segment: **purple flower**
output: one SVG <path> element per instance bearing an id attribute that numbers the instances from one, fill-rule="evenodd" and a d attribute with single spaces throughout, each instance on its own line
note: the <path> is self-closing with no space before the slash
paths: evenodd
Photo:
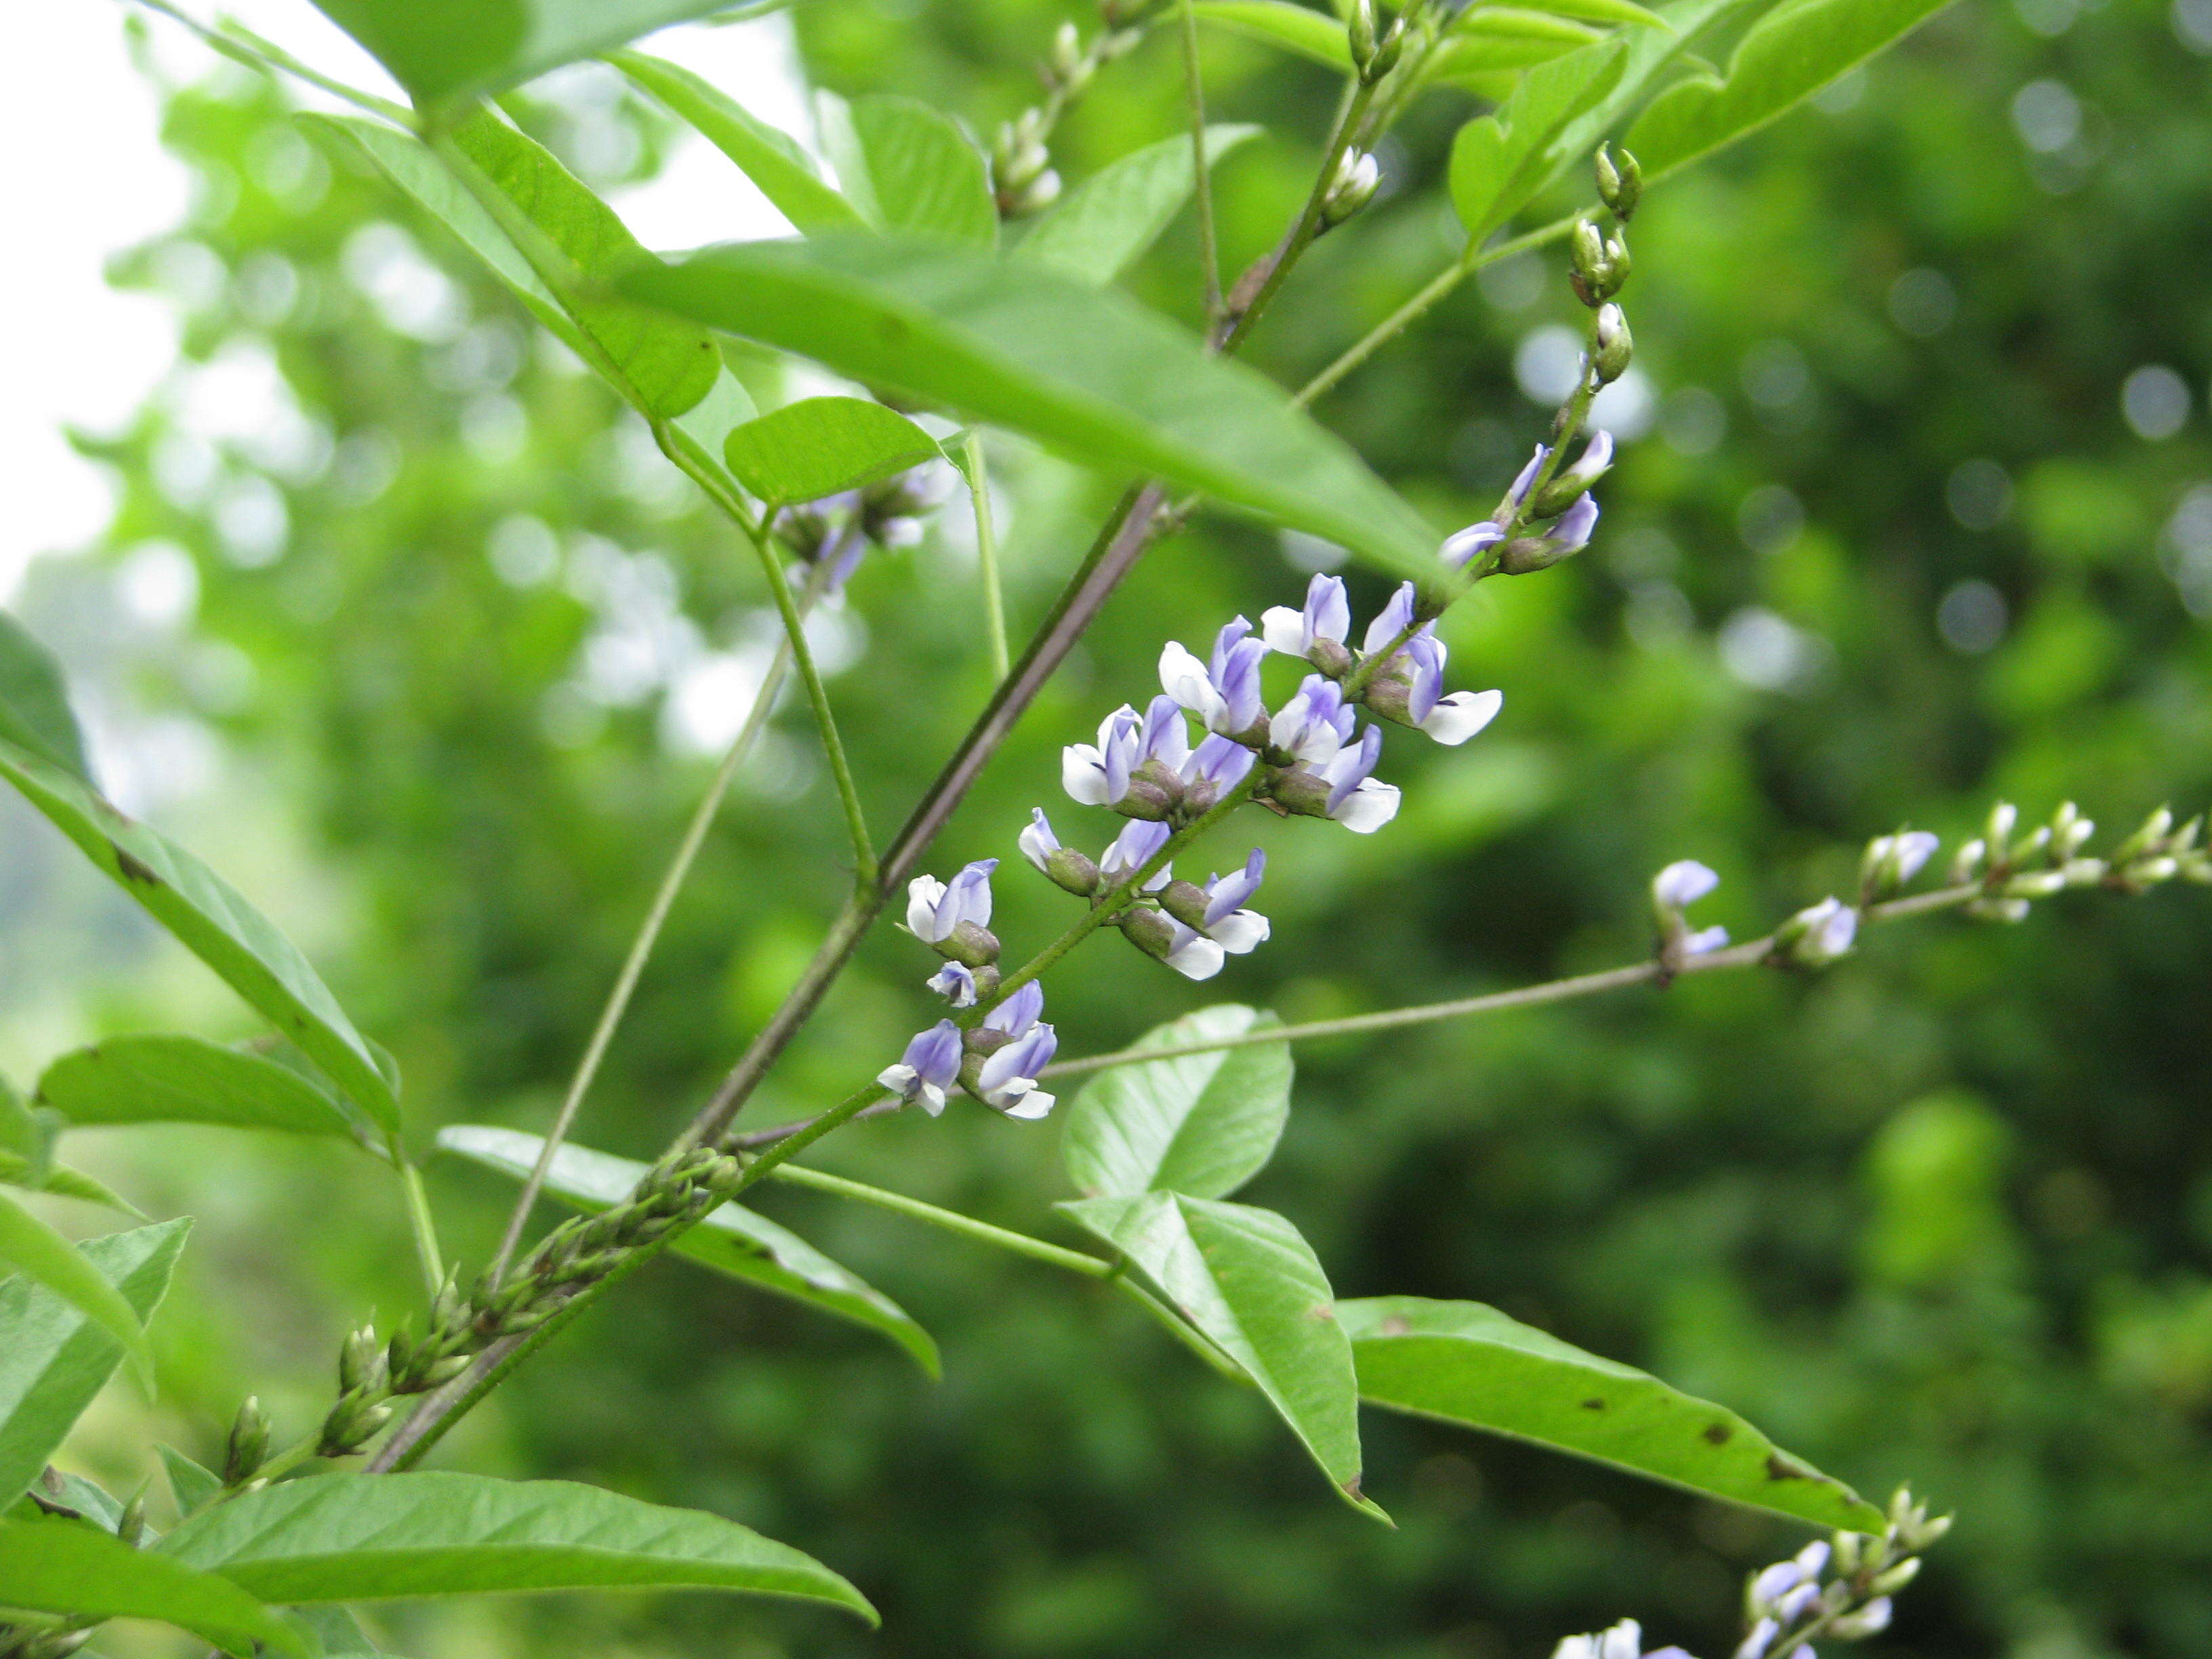
<path id="1" fill-rule="evenodd" d="M 1079 804 L 1109 806 L 1118 803 L 1127 794 L 1131 774 L 1143 759 L 1141 739 L 1143 724 L 1134 710 L 1126 704 L 1110 714 L 1099 727 L 1097 744 L 1071 744 L 1063 749 L 1062 779 L 1064 790 Z"/>
<path id="2" fill-rule="evenodd" d="M 1202 812 L 1212 807 L 1224 793 L 1235 787 L 1249 773 L 1256 759 L 1252 750 L 1230 738 L 1210 732 L 1191 754 L 1180 770 L 1183 804 L 1188 811 Z"/>
<path id="3" fill-rule="evenodd" d="M 1509 488 L 1505 500 L 1508 508 L 1516 512 L 1524 505 L 1536 477 L 1549 457 L 1550 452 L 1548 446 L 1539 444 L 1535 447 L 1530 461 L 1524 466 Z"/>
<path id="4" fill-rule="evenodd" d="M 1263 715 L 1259 668 L 1267 649 L 1264 641 L 1249 638 L 1250 623 L 1240 616 L 1221 629 L 1209 661 L 1203 664 L 1179 643 L 1170 641 L 1164 649 L 1158 667 L 1164 690 L 1184 708 L 1196 714 L 1210 732 L 1236 736 L 1249 730 Z"/>
<path id="5" fill-rule="evenodd" d="M 1173 697 L 1164 693 L 1154 697 L 1147 707 L 1139 732 L 1139 761 L 1158 760 L 1171 772 L 1179 771 L 1190 756 L 1190 746 L 1182 708 Z"/>
<path id="6" fill-rule="evenodd" d="M 1265 852 L 1255 848 L 1243 867 L 1225 876 L 1212 875 L 1205 887 L 1204 933 L 1230 954 L 1247 954 L 1270 936 L 1270 925 L 1265 915 L 1243 907 L 1261 886 L 1266 864 Z"/>
<path id="7" fill-rule="evenodd" d="M 1614 444 L 1612 433 L 1600 428 L 1594 433 L 1576 462 L 1556 475 L 1553 482 L 1554 487 L 1564 486 L 1575 488 L 1585 492 L 1609 469 L 1613 459 Z"/>
<path id="8" fill-rule="evenodd" d="M 1340 657 L 1350 629 L 1350 609 L 1343 580 L 1334 575 L 1315 574 L 1310 580 L 1302 612 L 1282 607 L 1270 608 L 1261 618 L 1262 636 L 1270 650 L 1301 658 L 1313 658 L 1317 646 L 1334 647 L 1334 654 Z"/>
<path id="9" fill-rule="evenodd" d="M 1502 708 L 1502 692 L 1496 690 L 1441 695 L 1448 648 L 1426 628 L 1409 641 L 1406 648 L 1406 720 L 1441 743 L 1453 747 L 1472 738 L 1490 724 Z"/>
<path id="10" fill-rule="evenodd" d="M 1036 1088 L 1036 1075 L 1056 1052 L 1057 1036 L 1052 1025 L 1040 1022 L 1044 1000 L 1041 984 L 1032 980 L 1021 986 L 985 1018 L 981 1030 L 1001 1035 L 1006 1040 L 987 1054 L 977 1077 L 976 1091 L 988 1105 L 1010 1116 L 1021 1119 L 1040 1119 L 1050 1111 L 1056 1097 Z"/>
<path id="11" fill-rule="evenodd" d="M 942 994 L 957 1008 L 972 1006 L 977 1000 L 977 988 L 972 971 L 966 965 L 955 962 L 948 962 L 927 981 L 927 988 Z"/>
<path id="12" fill-rule="evenodd" d="M 1341 687 L 1334 681 L 1318 674 L 1307 676 L 1297 690 L 1270 720 L 1270 746 L 1304 763 L 1318 764 L 1327 762 L 1351 738 L 1358 723 L 1355 711 L 1345 703 Z"/>
<path id="13" fill-rule="evenodd" d="M 1203 981 L 1218 973 L 1225 962 L 1224 947 L 1208 936 L 1162 914 L 1157 919 L 1169 929 L 1168 943 L 1159 957 L 1169 967 L 1193 981 Z"/>
<path id="14" fill-rule="evenodd" d="M 1832 896 L 1792 916 L 1781 930 L 1794 959 L 1805 966 L 1825 966 L 1848 953 L 1854 944 L 1859 913 Z"/>
<path id="15" fill-rule="evenodd" d="M 1040 871 L 1050 874 L 1050 855 L 1062 850 L 1062 845 L 1053 830 L 1042 809 L 1033 808 L 1031 823 L 1021 831 L 1018 838 L 1018 850 Z"/>
<path id="16" fill-rule="evenodd" d="M 1710 867 L 1692 859 L 1672 862 L 1656 875 L 1651 886 L 1655 902 L 1664 909 L 1678 911 L 1717 890 L 1721 879 Z"/>
<path id="17" fill-rule="evenodd" d="M 986 928 L 992 915 L 992 897 L 989 878 L 1000 861 L 990 858 L 969 863 L 947 884 L 929 875 L 918 876 L 910 882 L 906 925 L 915 936 L 933 945 L 945 941 L 963 922 Z"/>
<path id="18" fill-rule="evenodd" d="M 1171 833 L 1167 823 L 1146 820 L 1131 820 L 1105 851 L 1098 866 L 1109 884 L 1118 885 L 1145 866 L 1159 850 Z M 1164 866 L 1146 884 L 1146 890 L 1154 890 L 1171 879 L 1171 866 Z"/>
<path id="19" fill-rule="evenodd" d="M 933 1117 L 943 1113 L 948 1091 L 957 1081 L 963 1055 L 963 1037 L 958 1027 L 948 1018 L 915 1036 L 908 1044 L 902 1060 L 880 1073 L 876 1081 L 907 1103 L 918 1102 Z"/>
<path id="20" fill-rule="evenodd" d="M 1445 539 L 1439 548 L 1439 560 L 1455 571 L 1464 569 L 1475 556 L 1497 544 L 1504 537 L 1502 526 L 1486 519 L 1470 525 Z"/>
<path id="21" fill-rule="evenodd" d="M 1398 641 L 1413 623 L 1416 593 L 1414 585 L 1409 581 L 1402 584 L 1369 625 L 1363 640 L 1363 650 L 1370 655 L 1381 652 Z"/>
<path id="22" fill-rule="evenodd" d="M 1372 833 L 1391 820 L 1398 811 L 1401 793 L 1396 787 L 1375 781 L 1370 775 L 1380 757 L 1381 733 L 1377 727 L 1370 724 L 1358 745 L 1346 747 L 1318 770 L 1320 778 L 1328 785 L 1327 815 L 1357 833 Z"/>
<path id="23" fill-rule="evenodd" d="M 1576 499 L 1553 526 L 1546 539 L 1553 544 L 1553 550 L 1564 555 L 1578 551 L 1588 545 L 1600 517 L 1600 509 L 1594 495 L 1585 493 Z"/>

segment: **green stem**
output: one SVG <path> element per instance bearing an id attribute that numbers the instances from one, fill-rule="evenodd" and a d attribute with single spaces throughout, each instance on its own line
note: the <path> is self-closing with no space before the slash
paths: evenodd
<path id="1" fill-rule="evenodd" d="M 1202 263 L 1204 305 L 1209 326 L 1220 317 L 1223 306 L 1216 229 L 1206 139 L 1206 118 L 1197 21 L 1193 0 L 1180 0 L 1179 7 L 1186 97 L 1191 124 L 1194 199 Z"/>
<path id="2" fill-rule="evenodd" d="M 764 726 L 790 668 L 793 653 L 787 638 L 779 647 L 739 732 L 730 744 L 691 817 L 635 938 L 534 1165 L 514 1206 L 488 1275 L 495 1288 L 501 1280 L 553 1161 L 597 1075 L 612 1037 L 622 1021 L 661 930 L 733 779 Z M 811 610 L 828 577 L 826 564 L 811 572 L 802 598 L 802 613 Z"/>
<path id="3" fill-rule="evenodd" d="M 766 507 L 758 522 L 726 480 L 667 435 L 665 427 L 655 426 L 663 452 L 742 532 L 757 556 L 783 623 L 786 637 L 810 702 L 847 822 L 854 860 L 855 890 L 866 890 L 875 883 L 878 863 L 841 735 L 804 628 L 804 621 L 771 537 L 768 534 Z"/>
<path id="4" fill-rule="evenodd" d="M 1585 213 L 1572 214 L 1519 237 L 1479 251 L 1472 246 L 1295 393 L 1291 401 L 1300 407 L 1309 405 L 1365 362 L 1374 353 L 1474 274 L 1486 265 L 1562 239 Z"/>
<path id="5" fill-rule="evenodd" d="M 971 425 L 964 436 L 965 476 L 969 487 L 985 609 L 987 629 L 994 681 L 1004 681 L 1009 674 L 1011 660 L 989 485 L 980 430 Z"/>
<path id="6" fill-rule="evenodd" d="M 180 24 L 219 53 L 260 72 L 286 74 L 353 105 L 411 130 L 414 114 L 404 106 L 337 81 L 296 58 L 233 19 L 224 19 L 219 27 L 205 25 L 162 0 L 137 0 L 138 3 Z"/>
<path id="7" fill-rule="evenodd" d="M 434 1225 L 419 1170 L 396 1145 L 392 1150 L 405 1198 L 405 1206 L 416 1255 L 428 1295 L 434 1298 L 443 1286 L 446 1276 Z"/>
<path id="8" fill-rule="evenodd" d="M 1340 114 L 1313 186 L 1296 222 L 1271 257 L 1259 290 L 1243 307 L 1218 345 L 1221 355 L 1232 354 L 1249 334 L 1300 256 L 1319 234 L 1323 211 L 1339 167 L 1375 90 L 1373 84 L 1356 82 Z"/>
<path id="9" fill-rule="evenodd" d="M 775 1179 L 861 1202 L 915 1219 L 982 1243 L 1088 1277 L 1103 1279 L 1111 1276 L 1111 1264 L 1097 1257 L 1075 1251 L 895 1192 L 787 1162 L 774 1170 Z"/>
<path id="10" fill-rule="evenodd" d="M 1772 934 L 1735 946 L 1684 958 L 1671 969 L 1656 959 L 1496 993 L 1338 1018 L 1255 1028 L 1231 1036 L 1180 1044 L 1130 1048 L 1054 1063 L 1042 1069 L 1040 1078 L 1078 1075 L 1118 1066 L 1166 1060 L 1262 1044 L 1356 1036 L 1480 1014 L 1543 1005 L 1693 974 L 1759 965 L 1766 962 L 1776 941 Z M 1860 913 L 1864 922 L 1879 922 L 1954 908 L 1985 894 L 1984 885 L 1968 883 L 1867 906 Z"/>
<path id="11" fill-rule="evenodd" d="M 1088 1278 L 1107 1282 L 1140 1306 L 1215 1370 L 1239 1383 L 1249 1381 L 1235 1362 L 1173 1309 L 1127 1276 L 1125 1261 L 1109 1261 L 1006 1229 L 902 1194 L 787 1162 L 775 1171 L 775 1178 L 885 1209 L 982 1243 Z"/>

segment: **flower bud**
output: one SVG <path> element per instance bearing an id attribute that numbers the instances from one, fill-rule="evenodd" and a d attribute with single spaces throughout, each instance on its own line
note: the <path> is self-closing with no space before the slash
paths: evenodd
<path id="1" fill-rule="evenodd" d="M 229 1432 L 223 1469 L 224 1485 L 236 1486 L 252 1477 L 266 1459 L 270 1431 L 269 1421 L 256 1396 L 246 1396 Z"/>
<path id="2" fill-rule="evenodd" d="M 145 1530 L 145 1506 L 143 1492 L 130 1498 L 124 1506 L 117 1522 L 116 1535 L 126 1546 L 135 1548 L 139 1545 Z"/>
<path id="3" fill-rule="evenodd" d="M 2030 899 L 2047 897 L 2063 890 L 2068 884 L 2063 871 L 2035 871 L 2021 872 L 2006 882 L 2002 890 L 2005 896 Z"/>
<path id="4" fill-rule="evenodd" d="M 2010 803 L 1999 801 L 1992 807 L 1985 826 L 1984 837 L 1989 848 L 1992 863 L 2002 864 L 2008 860 L 2010 838 L 2017 823 L 2017 809 Z"/>
<path id="5" fill-rule="evenodd" d="M 1978 878 L 1987 858 L 1987 843 L 1980 838 L 1974 838 L 1962 844 L 1952 860 L 1948 872 L 1948 884 L 1953 885 L 1963 884 Z"/>
<path id="6" fill-rule="evenodd" d="M 1862 1534 L 1847 1531 L 1838 1531 L 1833 1534 L 1832 1540 L 1834 1571 L 1839 1575 L 1847 1578 L 1856 1574 L 1860 1567 L 1864 1539 Z"/>
<path id="7" fill-rule="evenodd" d="M 995 963 L 1000 953 L 1000 944 L 988 929 L 971 921 L 963 921 L 956 926 L 950 935 L 934 945 L 939 954 L 971 969 L 981 968 Z"/>
<path id="8" fill-rule="evenodd" d="M 1346 20 L 1347 42 L 1353 64 L 1364 70 L 1376 52 L 1377 42 L 1377 20 L 1373 0 L 1355 0 Z"/>
<path id="9" fill-rule="evenodd" d="M 2160 848 L 2172 831 L 2173 818 L 2170 808 L 2162 806 L 2149 816 L 2140 828 L 2124 841 L 2113 850 L 2112 861 L 2117 865 L 2124 865 L 2143 854 Z"/>
<path id="10" fill-rule="evenodd" d="M 1598 195 L 1607 209 L 1624 222 L 1631 219 L 1639 201 L 1642 185 L 1640 167 L 1633 155 L 1624 149 L 1616 157 L 1610 143 L 1600 145 L 1595 155 L 1594 169 Z"/>
<path id="11" fill-rule="evenodd" d="M 1876 1577 L 1869 1586 L 1877 1596 L 1893 1595 L 1910 1583 L 1917 1576 L 1922 1565 L 1921 1558 L 1915 1556 L 1902 1561 Z"/>
<path id="12" fill-rule="evenodd" d="M 1632 356 L 1632 339 L 1623 313 L 1618 306 L 1608 302 L 1597 312 L 1595 348 L 1591 355 L 1592 366 L 1601 383 L 1609 383 L 1618 379 L 1626 369 Z"/>
<path id="13" fill-rule="evenodd" d="M 1076 849 L 1064 847 L 1048 855 L 1043 871 L 1048 878 L 1064 890 L 1079 896 L 1089 897 L 1097 893 L 1103 877 L 1095 860 Z"/>
<path id="14" fill-rule="evenodd" d="M 348 1335 L 342 1345 L 339 1358 L 339 1385 L 341 1393 L 381 1393 L 389 1380 L 385 1350 L 378 1341 L 373 1325 L 366 1325 Z"/>
<path id="15" fill-rule="evenodd" d="M 2094 886 L 2103 881 L 2108 873 L 2109 867 L 2105 860 L 2094 858 L 2073 858 L 2065 863 L 2061 871 L 2069 887 Z"/>
<path id="16" fill-rule="evenodd" d="M 1137 906 L 1123 913 L 1117 924 L 1133 944 L 1149 956 L 1164 960 L 1174 948 L 1175 936 L 1172 925 L 1161 912 L 1149 906 Z"/>
<path id="17" fill-rule="evenodd" d="M 1348 149 L 1341 158 L 1323 202 L 1322 215 L 1322 228 L 1332 228 L 1354 216 L 1372 198 L 1380 182 L 1379 164 L 1373 154 Z"/>
<path id="18" fill-rule="evenodd" d="M 1049 56 L 1050 69 L 1057 80 L 1065 84 L 1079 73 L 1083 59 L 1079 32 L 1073 21 L 1063 21 L 1055 33 Z"/>
<path id="19" fill-rule="evenodd" d="M 1209 900 L 1206 892 L 1194 883 L 1182 879 L 1177 879 L 1168 884 L 1157 896 L 1162 907 L 1175 919 L 1196 930 L 1203 932 L 1206 925 L 1206 913 Z"/>
<path id="20" fill-rule="evenodd" d="M 1985 897 L 1972 901 L 1963 907 L 1965 914 L 1975 919 L 2014 924 L 2026 921 L 2032 908 L 2027 899 L 2017 897 Z"/>

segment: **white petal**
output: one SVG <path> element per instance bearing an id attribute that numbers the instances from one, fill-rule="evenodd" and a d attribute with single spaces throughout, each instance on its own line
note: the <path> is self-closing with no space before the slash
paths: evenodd
<path id="1" fill-rule="evenodd" d="M 1164 648 L 1158 666 L 1163 690 L 1182 707 L 1199 715 L 1210 729 L 1226 711 L 1225 702 L 1210 678 L 1206 665 L 1177 642 L 1170 641 Z"/>
<path id="2" fill-rule="evenodd" d="M 878 1074 L 876 1080 L 879 1086 L 903 1097 L 912 1087 L 918 1075 L 915 1068 L 902 1062 L 892 1065 Z"/>
<path id="3" fill-rule="evenodd" d="M 1261 635 L 1270 649 L 1278 653 L 1304 658 L 1309 647 L 1303 612 L 1279 605 L 1268 609 L 1261 618 Z"/>
<path id="4" fill-rule="evenodd" d="M 925 1082 L 921 1085 L 918 1097 L 919 1103 L 928 1115 L 933 1117 L 942 1115 L 947 1101 L 945 1090 L 933 1084 Z"/>
<path id="5" fill-rule="evenodd" d="M 1207 931 L 1210 937 L 1227 952 L 1234 954 L 1248 953 L 1270 937 L 1271 927 L 1267 917 L 1255 911 L 1243 909 L 1233 912 L 1211 925 Z"/>
<path id="6" fill-rule="evenodd" d="M 1502 705 L 1502 691 L 1492 690 L 1479 693 L 1458 692 L 1440 700 L 1419 727 L 1439 743 L 1450 746 L 1463 743 L 1486 727 L 1495 718 Z"/>
<path id="7" fill-rule="evenodd" d="M 937 908 L 945 894 L 945 884 L 931 875 L 922 875 L 914 878 L 908 884 L 909 898 L 907 912 L 907 926 L 919 939 L 933 943 L 945 935 L 937 931 Z"/>
<path id="8" fill-rule="evenodd" d="M 1657 902 L 1671 909 L 1682 909 L 1717 889 L 1721 878 L 1708 866 L 1695 860 L 1682 860 L 1667 865 L 1654 878 L 1653 892 Z"/>
<path id="9" fill-rule="evenodd" d="M 1682 950 L 1686 955 L 1695 956 L 1705 954 L 1725 947 L 1729 942 L 1729 930 L 1724 927 L 1717 925 L 1689 934 L 1683 939 Z"/>
<path id="10" fill-rule="evenodd" d="M 1056 1103 L 1056 1095 L 1032 1088 L 1024 1093 L 1018 1100 L 1003 1109 L 1006 1116 L 1019 1120 L 1032 1121 L 1042 1119 L 1048 1115 Z"/>
<path id="11" fill-rule="evenodd" d="M 1211 939 L 1201 936 L 1194 936 L 1191 939 L 1169 954 L 1164 959 L 1168 966 L 1194 981 L 1207 979 L 1220 972 L 1225 960 L 1222 947 Z"/>
<path id="12" fill-rule="evenodd" d="M 1400 808 L 1401 792 L 1397 787 L 1370 779 L 1363 781 L 1343 801 L 1334 816 L 1351 831 L 1364 834 L 1373 833 L 1393 819 Z"/>
<path id="13" fill-rule="evenodd" d="M 1107 805 L 1107 784 L 1100 750 L 1090 744 L 1073 744 L 1063 748 L 1062 781 L 1065 792 L 1080 805 Z"/>

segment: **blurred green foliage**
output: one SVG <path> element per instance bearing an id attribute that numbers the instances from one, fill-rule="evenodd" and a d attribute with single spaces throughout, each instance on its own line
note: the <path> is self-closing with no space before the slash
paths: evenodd
<path id="1" fill-rule="evenodd" d="M 1653 420 L 1610 479 L 1593 552 L 1543 577 L 1489 584 L 1445 624 L 1460 684 L 1505 689 L 1505 716 L 1464 751 L 1392 746 L 1406 811 L 1371 842 L 1291 824 L 1266 830 L 1274 940 L 1200 993 L 1106 939 L 1056 976 L 1054 1010 L 1071 1053 L 1113 1047 L 1196 1001 L 1237 997 L 1306 1018 L 1499 987 L 1637 957 L 1649 871 L 1695 855 L 1727 878 L 1711 908 L 1744 936 L 1852 878 L 1856 844 L 1906 819 L 1958 836 L 2001 794 L 2039 814 L 2069 795 L 2111 827 L 2212 798 L 2212 502 L 2204 392 L 2212 365 L 2212 68 L 2203 8 L 2028 0 L 1957 9 L 1808 110 L 1648 198 L 1630 298 Z M 1874 930 L 1857 958 L 1814 981 L 1749 975 L 1306 1050 L 1285 1149 L 1252 1192 L 1313 1237 L 1340 1292 L 1475 1297 L 1742 1411 L 1791 1448 L 1873 1492 L 1904 1479 L 1960 1516 L 1883 1651 L 2067 1659 L 2212 1652 L 2212 905 L 2188 890 L 2138 902 L 2063 896 L 2016 930 L 1940 920 Z M 155 801 L 215 734 L 209 777 L 167 821 L 312 947 L 349 1010 L 401 1059 L 416 1121 L 544 1123 L 709 762 L 698 752 L 772 638 L 757 576 L 628 419 L 400 201 L 300 138 L 267 87 L 228 66 L 167 90 L 167 139 L 200 180 L 191 221 L 116 271 L 184 307 L 190 369 L 119 439 L 83 441 L 122 478 L 122 507 L 100 548 L 36 567 L 17 607 L 87 685 L 107 754 Z M 1334 1504 L 1258 1401 L 1221 1385 L 1116 1300 L 886 1218 L 781 1189 L 762 1204 L 912 1310 L 945 1347 L 937 1387 L 870 1336 L 667 1263 L 510 1385 L 441 1455 L 496 1472 L 571 1476 L 744 1519 L 845 1571 L 885 1612 L 885 1631 L 709 1598 L 515 1602 L 395 1620 L 389 1643 L 422 1659 L 474 1654 L 1508 1656 L 1626 1614 L 1706 1656 L 1731 1644 L 1738 1572 L 1792 1544 L 1784 1528 L 1533 1449 L 1371 1417 L 1369 1486 L 1400 1522 L 1388 1533 Z M 248 1387 L 295 1432 L 320 1405 L 340 1334 L 410 1299 L 404 1229 L 346 1152 L 185 1133 L 72 1152 L 151 1212 L 204 1218 L 160 1338 L 169 1383 L 152 1428 L 204 1459 Z M 579 1132 L 608 1151 L 650 1157 L 776 1001 L 841 896 L 841 830 L 799 707 L 739 782 Z M 1516 386 L 1575 309 L 1555 257 L 1470 283 L 1321 408 L 1440 522 L 1486 512 L 1548 413 Z M 1294 598 L 1304 578 L 1269 535 L 1207 520 L 1152 553 L 953 822 L 933 864 L 1005 855 L 1031 803 L 1056 801 L 1057 748 L 1147 685 L 1159 643 Z M 0 1060 L 21 1076 L 86 1034 L 248 1024 L 9 803 Z M 835 629 L 836 695 L 875 822 L 897 819 L 988 690 L 969 539 L 955 507 L 919 550 L 871 561 Z M 793 14 L 809 70 L 830 88 L 916 93 L 985 131 L 1028 102 L 1057 7 L 809 0 Z M 1322 365 L 1449 256 L 1438 178 L 1466 99 L 1432 94 L 1386 153 L 1389 198 L 1317 250 L 1254 343 L 1261 365 L 1293 381 Z M 1054 1230 L 1058 1133 L 959 1110 L 832 1141 L 824 1164 L 1030 1229 Z M 1228 38 L 1207 42 L 1213 118 L 1271 125 L 1223 167 L 1222 240 L 1233 270 L 1291 210 L 1333 89 L 1322 72 Z M 780 1069 L 755 1115 L 773 1121 L 843 1093 L 927 1016 L 917 952 L 886 929 Z M 1000 445 L 1014 622 L 1034 622 L 1107 503 L 1097 483 Z M 672 133 L 601 74 L 569 72 L 518 109 L 596 185 L 651 175 Z M 1070 178 L 1179 126 L 1179 74 L 1160 38 L 1100 76 L 1057 147 Z M 485 1258 L 510 1194 L 477 1171 L 437 1166 L 434 1190 L 465 1259 Z M 144 1407 L 115 1395 L 78 1445 L 91 1470 L 129 1488 Z M 2174 436 L 2131 430 L 2121 390 L 2145 364 L 2178 370 L 2191 411 Z M 1194 318 L 1194 234 L 1181 224 L 1137 275 L 1145 298 Z M 1059 925 L 1069 902 L 1010 863 L 1000 913 L 1015 949 Z M 276 375 L 285 417 L 224 427 Z"/>

